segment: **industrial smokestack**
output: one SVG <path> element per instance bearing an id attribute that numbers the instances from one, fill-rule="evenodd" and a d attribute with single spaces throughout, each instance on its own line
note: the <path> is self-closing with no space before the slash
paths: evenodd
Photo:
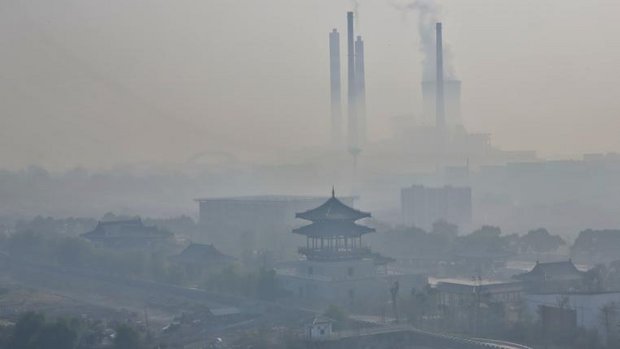
<path id="1" fill-rule="evenodd" d="M 347 107 L 348 121 L 348 143 L 349 151 L 355 156 L 359 152 L 358 137 L 358 131 L 356 97 L 355 68 L 354 37 L 354 23 L 353 12 L 347 12 L 347 26 L 348 70 L 348 103 Z"/>
<path id="2" fill-rule="evenodd" d="M 358 137 L 359 146 L 361 147 L 365 144 L 367 135 L 366 116 L 366 106 L 365 83 L 364 49 L 364 43 L 361 36 L 357 36 L 357 39 L 355 43 L 355 70 L 356 92 L 357 107 L 356 107 L 358 123 Z"/>
<path id="3" fill-rule="evenodd" d="M 444 83 L 443 51 L 442 34 L 442 23 L 436 23 L 436 107 L 436 127 L 443 137 L 446 129 L 445 110 Z"/>
<path id="4" fill-rule="evenodd" d="M 332 146 L 339 146 L 342 142 L 342 132 L 341 81 L 340 48 L 339 34 L 337 29 L 333 29 L 329 36 L 330 64 L 330 75 L 331 119 L 331 136 Z"/>

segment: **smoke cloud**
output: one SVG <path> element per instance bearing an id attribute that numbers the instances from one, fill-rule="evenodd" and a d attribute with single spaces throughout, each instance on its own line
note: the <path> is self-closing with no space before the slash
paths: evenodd
<path id="1" fill-rule="evenodd" d="M 441 22 L 441 6 L 434 0 L 417 0 L 412 2 L 390 2 L 392 6 L 403 14 L 403 18 L 407 18 L 407 14 L 411 12 L 417 12 L 418 16 L 418 32 L 420 41 L 420 45 L 419 49 L 422 54 L 423 76 L 424 80 L 435 80 L 435 58 L 436 54 L 435 41 L 435 23 Z M 444 40 L 444 73 L 446 79 L 456 79 L 451 50 Z"/>
<path id="2" fill-rule="evenodd" d="M 354 16 L 356 23 L 357 24 L 359 20 L 359 12 L 360 4 L 359 0 L 351 0 L 351 5 L 353 9 Z"/>

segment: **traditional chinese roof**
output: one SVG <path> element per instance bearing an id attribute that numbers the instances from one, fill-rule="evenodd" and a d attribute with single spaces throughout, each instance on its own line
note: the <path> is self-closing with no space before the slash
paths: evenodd
<path id="1" fill-rule="evenodd" d="M 115 221 L 99 222 L 93 231 L 82 234 L 82 237 L 92 240 L 128 239 L 166 239 L 170 238 L 174 235 L 167 231 L 151 226 L 145 226 L 140 218 L 127 220 Z"/>
<path id="2" fill-rule="evenodd" d="M 322 221 L 355 221 L 364 218 L 371 217 L 370 213 L 360 211 L 346 205 L 336 198 L 334 191 L 332 188 L 332 197 L 319 207 L 303 212 L 296 214 L 296 218 L 299 218 L 315 222 Z"/>
<path id="3" fill-rule="evenodd" d="M 219 265 L 225 263 L 232 262 L 235 258 L 224 254 L 217 249 L 212 245 L 192 243 L 187 247 L 178 255 L 171 257 L 173 261 L 185 264 Z"/>
<path id="4" fill-rule="evenodd" d="M 525 281 L 548 280 L 563 280 L 578 279 L 583 277 L 584 272 L 578 270 L 571 260 L 563 262 L 537 263 L 533 269 L 529 272 L 517 275 L 513 278 Z"/>
<path id="5" fill-rule="evenodd" d="M 326 237 L 342 236 L 351 237 L 358 237 L 364 234 L 376 231 L 372 228 L 366 227 L 347 220 L 348 221 L 318 221 L 302 227 L 293 230 L 293 233 L 317 238 Z"/>

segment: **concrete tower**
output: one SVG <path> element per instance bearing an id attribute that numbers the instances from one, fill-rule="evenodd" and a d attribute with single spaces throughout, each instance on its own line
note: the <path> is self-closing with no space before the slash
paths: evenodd
<path id="1" fill-rule="evenodd" d="M 442 23 L 436 23 L 436 94 L 436 128 L 443 138 L 446 134 L 445 106 L 444 89 L 444 78 L 443 55 L 442 30 Z"/>
<path id="2" fill-rule="evenodd" d="M 364 43 L 362 40 L 361 36 L 357 36 L 357 39 L 355 43 L 355 70 L 356 92 L 357 108 L 356 108 L 358 120 L 358 145 L 360 148 L 364 146 L 367 137 L 366 114 L 366 104 L 365 81 L 364 51 Z"/>
<path id="3" fill-rule="evenodd" d="M 348 116 L 347 120 L 348 124 L 348 148 L 350 153 L 355 157 L 359 152 L 358 128 L 356 94 L 357 90 L 356 86 L 355 71 L 354 33 L 354 17 L 353 12 L 347 12 L 347 38 L 348 60 L 348 83 L 347 88 L 348 92 L 347 111 Z"/>
<path id="4" fill-rule="evenodd" d="M 330 64 L 330 88 L 331 110 L 331 138 L 332 146 L 337 147 L 342 144 L 342 120 L 341 85 L 340 43 L 338 29 L 333 29 L 329 36 Z"/>
<path id="5" fill-rule="evenodd" d="M 461 81 L 449 77 L 444 74 L 444 99 L 445 105 L 444 109 L 445 113 L 446 126 L 451 130 L 464 125 L 461 116 Z M 423 102 L 423 114 L 431 120 L 435 120 L 436 98 L 437 86 L 434 79 L 432 80 L 425 80 L 421 82 Z"/>

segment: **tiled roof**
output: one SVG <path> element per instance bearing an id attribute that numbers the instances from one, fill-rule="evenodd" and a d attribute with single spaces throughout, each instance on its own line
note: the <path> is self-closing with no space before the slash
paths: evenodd
<path id="1" fill-rule="evenodd" d="M 526 281 L 529 280 L 548 279 L 569 278 L 577 278 L 582 276 L 583 272 L 579 271 L 572 262 L 572 261 L 541 263 L 537 263 L 533 269 L 529 272 L 521 274 L 515 276 L 515 278 Z"/>
<path id="2" fill-rule="evenodd" d="M 358 237 L 367 233 L 374 232 L 375 229 L 356 224 L 350 221 L 319 221 L 293 230 L 294 233 L 304 235 L 310 237 L 330 237 L 337 236 Z"/>
<path id="3" fill-rule="evenodd" d="M 178 255 L 171 258 L 178 262 L 191 264 L 214 263 L 228 262 L 234 260 L 234 258 L 224 254 L 218 250 L 211 244 L 202 244 L 192 243 Z"/>
<path id="4" fill-rule="evenodd" d="M 370 213 L 359 211 L 344 204 L 334 196 L 333 196 L 319 207 L 303 212 L 296 214 L 296 217 L 315 222 L 320 221 L 328 221 L 340 220 L 355 221 L 364 218 L 371 217 Z"/>

